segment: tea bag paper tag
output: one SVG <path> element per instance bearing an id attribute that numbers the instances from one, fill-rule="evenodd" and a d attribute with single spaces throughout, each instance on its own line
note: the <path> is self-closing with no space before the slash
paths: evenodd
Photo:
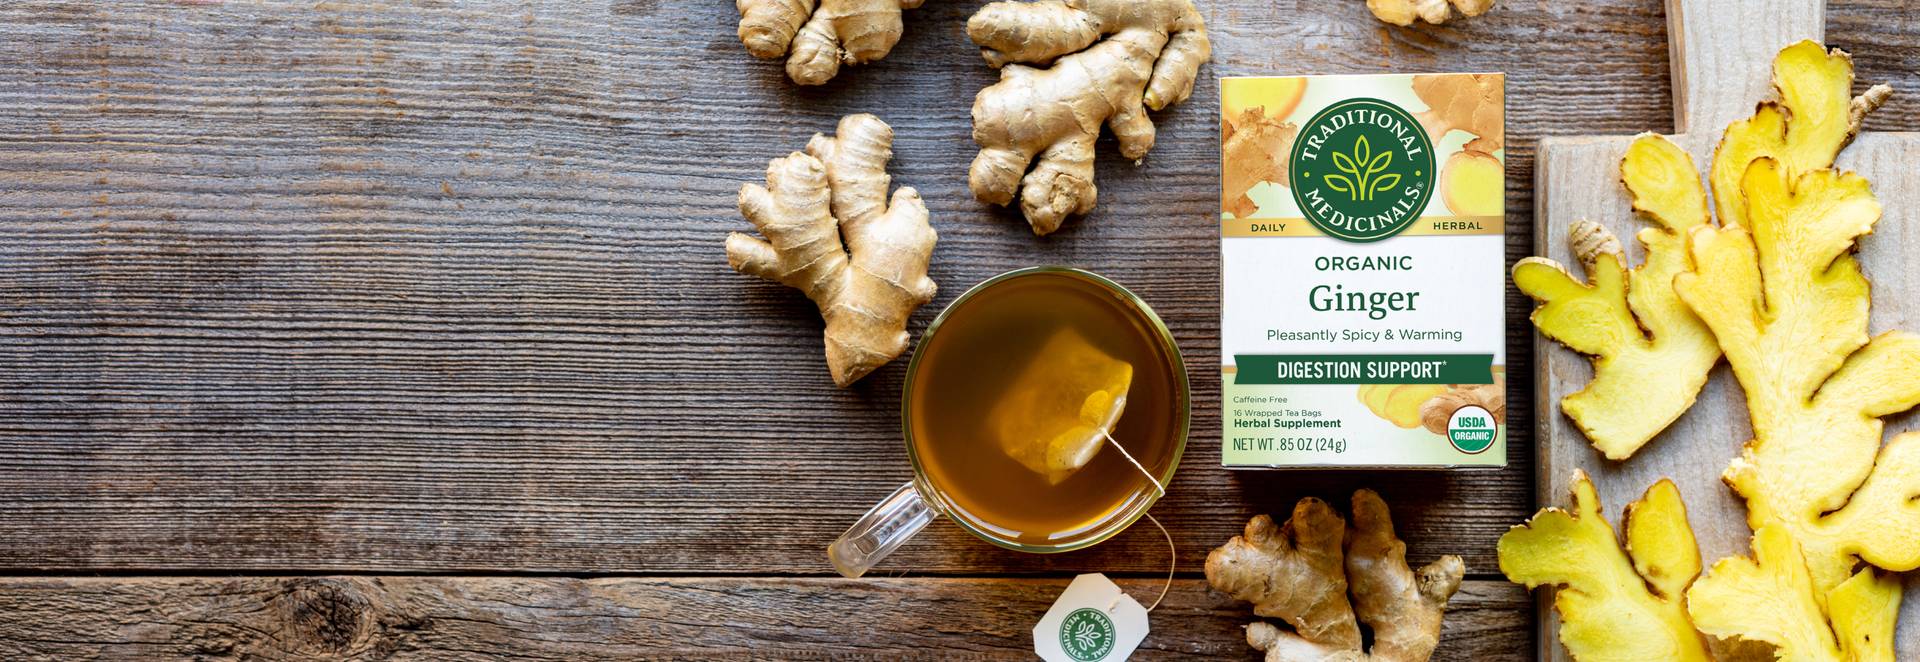
<path id="1" fill-rule="evenodd" d="M 1036 654 L 1048 662 L 1119 662 L 1127 659 L 1148 634 L 1148 611 L 1101 573 L 1078 575 L 1033 629 Z"/>

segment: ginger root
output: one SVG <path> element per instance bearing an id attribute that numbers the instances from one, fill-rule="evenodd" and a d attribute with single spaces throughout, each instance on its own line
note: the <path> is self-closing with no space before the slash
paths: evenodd
<path id="1" fill-rule="evenodd" d="M 1642 264 L 1628 271 L 1619 241 L 1600 224 L 1578 221 L 1568 235 L 1571 250 L 1592 282 L 1579 282 L 1559 263 L 1543 258 L 1525 258 L 1513 268 L 1514 285 L 1540 303 L 1531 318 L 1543 335 L 1593 359 L 1594 377 L 1584 388 L 1561 399 L 1561 409 L 1604 456 L 1615 460 L 1627 459 L 1691 407 L 1721 352 L 1712 334 L 1682 302 L 1671 284 L 1675 276 L 1693 267 L 1686 253 L 1686 232 L 1709 224 L 1705 193 L 1689 154 L 1668 139 L 1647 133 L 1633 141 L 1621 163 L 1621 177 L 1637 211 L 1656 224 L 1637 233 L 1647 256 Z"/>
<path id="2" fill-rule="evenodd" d="M 1505 423 L 1506 403 L 1506 387 L 1504 375 L 1496 375 L 1491 384 L 1464 384 L 1454 385 L 1447 391 L 1439 394 L 1422 403 L 1419 408 L 1419 417 L 1422 427 L 1435 434 L 1446 435 L 1452 415 L 1459 409 L 1469 406 L 1478 406 L 1489 411 L 1497 425 Z"/>
<path id="3" fill-rule="evenodd" d="M 735 232 L 726 239 L 727 260 L 734 270 L 799 289 L 818 305 L 825 322 L 826 360 L 835 383 L 843 388 L 905 351 L 908 344 L 907 319 L 914 309 L 932 300 L 937 287 L 926 273 L 936 238 L 926 207 L 913 187 L 901 187 L 887 200 L 890 178 L 884 169 L 891 156 L 892 128 L 870 114 L 843 117 L 833 138 L 815 134 L 805 151 L 770 161 L 765 185 L 743 184 L 739 196 L 739 209 L 766 240 Z"/>
<path id="4" fill-rule="evenodd" d="M 1415 93 L 1430 108 L 1418 114 L 1418 118 L 1436 144 L 1451 131 L 1459 130 L 1475 136 L 1442 164 L 1438 182 L 1443 202 L 1452 213 L 1467 216 L 1501 215 L 1504 210 L 1504 162 L 1496 154 L 1504 147 L 1504 76 L 1500 74 L 1414 75 L 1412 86 Z"/>
<path id="5" fill-rule="evenodd" d="M 1495 0 L 1451 0 L 1451 8 L 1448 0 L 1367 0 L 1368 7 L 1380 21 L 1399 26 L 1411 26 L 1417 19 L 1438 25 L 1449 19 L 1454 9 L 1468 17 L 1481 15 L 1491 8 Z"/>
<path id="6" fill-rule="evenodd" d="M 1449 554 L 1415 571 L 1406 564 L 1404 543 L 1395 537 L 1388 507 L 1374 491 L 1362 489 L 1352 495 L 1353 524 L 1351 528 L 1326 502 L 1312 498 L 1300 499 L 1286 524 L 1278 527 L 1268 515 L 1255 516 L 1240 535 L 1210 553 L 1205 566 L 1206 578 L 1215 589 L 1253 603 L 1255 615 L 1285 621 L 1290 631 L 1260 620 L 1247 627 L 1248 644 L 1265 652 L 1267 662 L 1338 660 L 1397 662 L 1426 661 L 1438 643 L 1445 604 L 1457 590 L 1464 574 L 1464 561 Z M 1364 649 L 1360 623 L 1372 629 L 1372 651 Z"/>
<path id="7" fill-rule="evenodd" d="M 1005 0 L 986 5 L 969 19 L 967 31 L 990 65 L 1001 68 L 1001 81 L 980 91 L 972 109 L 975 142 L 982 147 L 970 168 L 969 185 L 977 200 L 1007 206 L 1018 194 L 1023 214 L 1037 235 L 1054 232 L 1068 216 L 1087 213 L 1095 206 L 1094 147 L 1103 122 L 1112 129 L 1124 157 L 1138 161 L 1151 149 L 1156 132 L 1146 110 L 1161 110 L 1189 97 L 1200 65 L 1211 56 L 1202 16 L 1191 0 Z"/>
<path id="8" fill-rule="evenodd" d="M 791 80 L 802 85 L 820 85 L 833 78 L 842 64 L 862 64 L 884 58 L 899 40 L 903 31 L 901 10 L 919 7 L 924 0 L 735 0 L 740 16 L 738 37 L 752 55 L 765 59 L 787 56 L 786 71 Z"/>
<path id="9" fill-rule="evenodd" d="M 1412 87 L 1415 95 L 1428 104 L 1429 109 L 1418 114 L 1418 118 L 1436 143 L 1453 129 L 1472 134 L 1475 138 L 1462 147 L 1466 150 L 1490 154 L 1504 147 L 1504 74 L 1429 74 L 1413 76 Z"/>
<path id="10" fill-rule="evenodd" d="M 1626 548 L 1603 516 L 1595 487 L 1583 472 L 1575 472 L 1572 488 L 1572 509 L 1547 508 L 1501 537 L 1496 548 L 1502 572 L 1512 581 L 1534 588 L 1543 585 L 1558 585 L 1553 607 L 1561 614 L 1560 639 L 1574 659 L 1582 662 L 1664 660 L 1679 662 L 1707 662 L 1713 659 L 1688 617 L 1682 596 L 1700 572 L 1701 562 L 1682 499 L 1672 481 L 1661 480 L 1625 510 Z"/>
<path id="11" fill-rule="evenodd" d="M 1247 193 L 1262 182 L 1286 183 L 1289 151 L 1298 132 L 1297 126 L 1268 115 L 1263 106 L 1244 109 L 1237 119 L 1230 117 L 1223 123 L 1222 150 L 1226 163 L 1222 166 L 1223 211 L 1241 219 L 1248 218 L 1258 211 L 1258 206 Z"/>
<path id="12" fill-rule="evenodd" d="M 1411 429 L 1422 425 L 1421 413 L 1423 405 L 1431 399 L 1439 396 L 1449 390 L 1449 386 L 1436 384 L 1416 384 L 1406 385 L 1384 384 L 1366 384 L 1358 387 L 1358 399 L 1373 413 L 1399 427 Z"/>

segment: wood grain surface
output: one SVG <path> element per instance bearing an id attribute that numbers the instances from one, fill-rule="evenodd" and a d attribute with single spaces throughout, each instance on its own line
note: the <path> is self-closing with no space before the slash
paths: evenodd
<path id="1" fill-rule="evenodd" d="M 409 660 L 547 659 L 551 660 L 682 659 L 951 659 L 957 657 L 1030 657 L 1032 624 L 1066 585 L 1067 579 L 745 579 L 741 578 L 619 579 L 372 577 L 258 577 L 245 578 L 0 579 L 0 656 L 7 659 L 164 658 L 299 660 L 339 657 Z M 1132 659 L 1243 656 L 1244 609 L 1193 579 L 1180 580 L 1152 614 L 1152 634 Z M 1529 629 L 1509 616 L 1529 603 L 1523 589 L 1505 582 L 1479 581 L 1465 584 L 1448 615 L 1441 656 L 1446 659 L 1509 659 L 1530 640 Z M 1148 604 L 1164 584 L 1159 579 L 1120 580 L 1123 589 Z"/>
<path id="2" fill-rule="evenodd" d="M 1680 489 L 1705 563 L 1748 552 L 1749 529 L 1744 502 L 1722 483 L 1721 475 L 1752 435 L 1743 393 L 1723 359 L 1693 408 L 1626 462 L 1604 458 L 1559 409 L 1561 399 L 1584 388 L 1593 375 L 1587 359 L 1553 342 L 1541 341 L 1535 348 L 1535 361 L 1542 369 L 1535 402 L 1538 446 L 1537 485 L 1541 502 L 1564 506 L 1576 469 L 1591 475 L 1608 516 L 1618 525 L 1621 509 L 1661 478 L 1671 478 Z M 1817 0 L 1756 0 L 1735 4 L 1704 0 L 1669 0 L 1669 31 L 1674 41 L 1676 142 L 1691 152 L 1698 167 L 1707 167 L 1726 125 L 1752 115 L 1755 102 L 1776 97 L 1771 87 L 1772 58 L 1783 46 L 1805 39 L 1820 40 L 1828 28 Z M 1872 234 L 1858 241 L 1858 258 L 1873 287 L 1872 334 L 1894 329 L 1920 330 L 1920 274 L 1910 260 L 1920 245 L 1920 133 L 1870 131 L 1843 151 L 1837 165 L 1865 176 L 1885 209 Z M 1648 225 L 1635 214 L 1617 173 L 1632 135 L 1554 138 L 1541 140 L 1536 175 L 1538 253 L 1579 269 L 1566 241 L 1571 223 L 1584 219 L 1602 223 L 1623 241 L 1630 264 L 1640 264 L 1645 249 L 1631 238 Z M 1900 659 L 1920 659 L 1920 598 L 1903 602 L 1902 628 L 1896 636 Z M 1546 611 L 1541 623 L 1541 658 L 1566 660 L 1565 649 L 1556 644 L 1557 617 Z M 1894 418 L 1888 436 L 1914 428 L 1915 416 Z M 1862 70 L 1855 81 L 1858 91 L 1884 80 Z M 1896 79 L 1897 96 L 1920 92 Z M 1835 40 L 1835 46 L 1860 50 Z"/>
<path id="3" fill-rule="evenodd" d="M 1539 136 L 1672 130 L 1663 12 L 1657 0 L 1506 1 L 1487 16 L 1443 26 L 1382 27 L 1359 2 L 1203 1 L 1216 52 L 1192 101 L 1157 115 L 1159 142 L 1141 165 L 1122 162 L 1108 137 L 1099 147 L 1100 208 L 1044 240 L 1033 238 L 1017 214 L 976 204 L 966 189 L 972 95 L 996 79 L 961 31 L 978 2 L 933 2 L 908 14 L 907 34 L 890 58 L 805 90 L 741 49 L 725 2 L 147 2 L 22 2 L 0 4 L 0 311 L 0 572 L 45 576 L 0 583 L 0 605 L 62 594 L 156 595 L 154 585 L 217 593 L 225 580 L 137 578 L 166 573 L 660 574 L 652 600 L 688 603 L 692 619 L 764 623 L 784 653 L 815 649 L 805 605 L 863 585 L 826 581 L 825 543 L 909 475 L 896 417 L 904 363 L 896 361 L 847 391 L 827 379 L 814 307 L 793 291 L 731 273 L 720 249 L 725 232 L 748 228 L 733 207 L 738 186 L 847 112 L 875 112 L 897 129 L 894 180 L 924 193 L 941 237 L 931 272 L 942 293 L 912 319 L 915 334 L 968 285 L 1010 268 L 1051 263 L 1090 267 L 1136 290 L 1168 321 L 1190 365 L 1217 365 L 1217 76 L 1398 71 L 1507 71 L 1510 260 L 1532 253 L 1532 152 Z M 1201 558 L 1257 512 L 1284 512 L 1304 494 L 1338 500 L 1360 485 L 1384 491 L 1417 563 L 1458 552 L 1476 580 L 1498 581 L 1493 540 L 1533 510 L 1527 302 L 1508 291 L 1514 437 L 1507 470 L 1457 473 L 1235 473 L 1219 470 L 1217 376 L 1194 370 L 1194 427 L 1183 469 L 1155 511 L 1178 542 L 1183 599 L 1217 606 L 1197 585 Z M 1145 527 L 1083 552 L 1039 557 L 1009 553 L 937 524 L 879 571 L 898 592 L 954 620 L 907 609 L 830 624 L 840 646 L 1006 646 L 976 632 L 1014 632 L 1051 596 L 1005 576 L 1061 577 L 1096 570 L 1146 577 L 1165 569 L 1164 542 Z M 1920 90 L 1920 30 L 1903 0 L 1833 1 L 1828 40 L 1858 53 L 1862 78 Z M 1246 620 L 1244 606 L 1225 610 L 1152 645 L 1246 654 L 1225 625 Z M 96 612 L 157 628 L 193 628 L 192 614 L 141 610 L 139 597 L 99 598 Z M 1443 660 L 1525 659 L 1531 648 L 1507 634 L 1443 648 Z M 339 581 L 528 590 L 574 580 L 353 578 Z M 1487 632 L 1525 630 L 1532 613 L 1489 584 L 1473 584 L 1490 595 Z M 107 641 L 78 618 L 50 620 L 39 640 Z M 520 623 L 514 644 L 536 651 L 543 633 L 577 626 L 558 616 Z M 1868 126 L 1911 126 L 1920 107 L 1898 96 Z M 719 603 L 754 604 L 761 586 L 789 606 L 745 619 Z M 712 652 L 749 645 L 708 631 Z M 454 602 L 447 627 L 482 608 Z"/>

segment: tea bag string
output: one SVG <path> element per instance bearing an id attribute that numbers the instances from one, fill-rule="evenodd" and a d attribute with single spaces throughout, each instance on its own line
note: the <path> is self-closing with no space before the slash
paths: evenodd
<path id="1" fill-rule="evenodd" d="M 1121 445 L 1118 441 L 1113 438 L 1109 432 L 1103 430 L 1101 433 L 1105 440 L 1116 449 L 1134 466 L 1139 470 L 1156 489 L 1158 493 L 1156 498 L 1166 496 L 1166 490 L 1164 485 Z"/>
<path id="2" fill-rule="evenodd" d="M 1159 606 L 1170 590 L 1177 567 L 1177 548 L 1168 530 L 1149 513 L 1143 513 L 1148 520 L 1163 534 L 1169 547 L 1170 560 L 1167 579 L 1159 595 L 1146 609 L 1149 613 Z M 1135 458 L 1108 432 L 1103 430 L 1102 434 L 1106 441 L 1142 473 L 1158 492 L 1158 497 L 1164 497 L 1166 493 L 1165 486 Z M 1109 604 L 1109 611 L 1115 606 Z"/>

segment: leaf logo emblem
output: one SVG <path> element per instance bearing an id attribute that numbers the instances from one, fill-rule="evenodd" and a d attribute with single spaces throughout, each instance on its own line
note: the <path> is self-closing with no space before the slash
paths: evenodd
<path id="1" fill-rule="evenodd" d="M 1351 201 L 1372 201 L 1375 193 L 1391 190 L 1402 179 L 1399 173 L 1382 173 L 1393 164 L 1393 152 L 1388 149 L 1373 155 L 1370 142 L 1363 134 L 1355 140 L 1351 155 L 1334 152 L 1329 155 L 1337 170 L 1346 174 L 1327 174 L 1322 177 L 1328 188 L 1335 191 L 1349 194 Z"/>
<path id="2" fill-rule="evenodd" d="M 1098 642 L 1098 636 L 1096 631 L 1091 623 L 1082 622 L 1076 630 L 1073 636 L 1081 646 L 1091 648 Z"/>
<path id="3" fill-rule="evenodd" d="M 1098 610 L 1090 608 L 1079 608 L 1070 613 L 1061 621 L 1059 632 L 1059 641 L 1063 652 L 1071 659 L 1083 662 L 1093 662 L 1104 659 L 1114 650 L 1117 634 L 1113 621 L 1105 614 Z"/>

